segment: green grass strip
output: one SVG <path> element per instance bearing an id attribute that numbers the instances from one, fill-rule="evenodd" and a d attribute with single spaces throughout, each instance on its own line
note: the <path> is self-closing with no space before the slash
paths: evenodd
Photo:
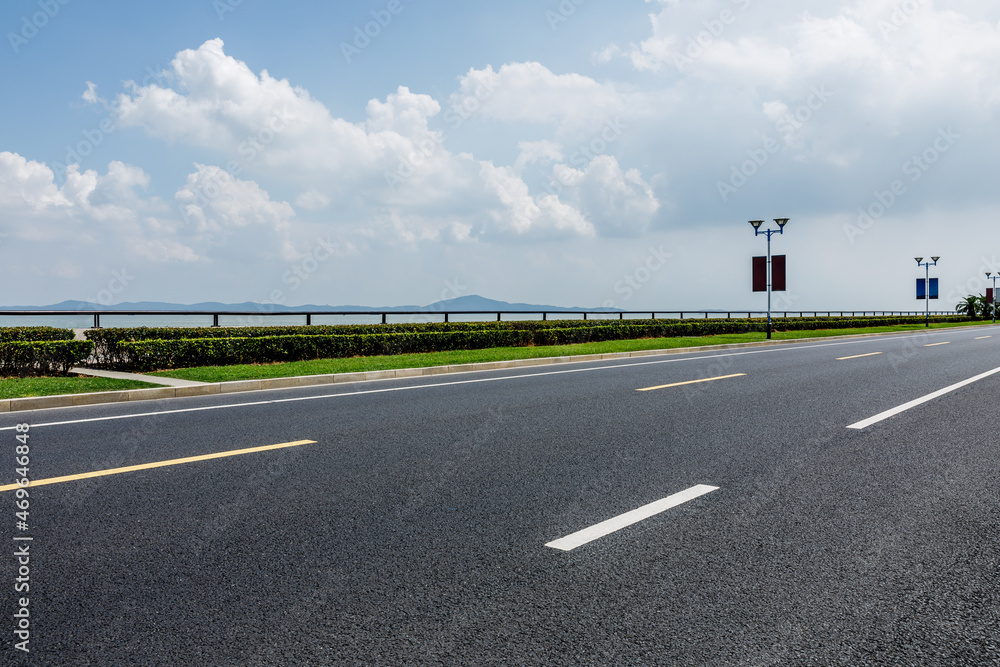
<path id="1" fill-rule="evenodd" d="M 0 379 L 0 399 L 4 399 L 49 396 L 153 388 L 161 386 L 139 381 L 92 377 L 68 376 L 70 377 L 48 377 L 8 378 Z"/>
<path id="2" fill-rule="evenodd" d="M 679 337 L 614 341 L 542 347 L 516 347 L 387 356 L 332 359 L 253 365 L 216 366 L 181 369 L 151 373 L 155 375 L 202 382 L 223 382 L 230 381 L 415 368 L 539 358 L 685 348 L 696 348 L 701 346 L 766 341 L 765 333 L 750 333 L 695 337 Z M 772 335 L 774 340 L 790 340 L 864 334 L 915 331 L 925 330 L 924 325 L 901 325 L 884 327 L 776 332 Z M 935 323 L 929 328 L 939 329 L 963 326 L 984 326 L 983 322 Z"/>

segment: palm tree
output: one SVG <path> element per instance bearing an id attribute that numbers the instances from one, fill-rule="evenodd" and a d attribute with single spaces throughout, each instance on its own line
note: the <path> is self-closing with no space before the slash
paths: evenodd
<path id="1" fill-rule="evenodd" d="M 985 319 L 989 319 L 993 317 L 994 304 L 990 301 L 989 302 L 984 295 L 979 297 L 980 307 L 980 311 L 981 317 Z"/>
<path id="2" fill-rule="evenodd" d="M 958 312 L 966 315 L 973 319 L 976 319 L 980 311 L 979 305 L 980 301 L 979 297 L 974 295 L 969 295 L 962 301 L 956 305 L 956 309 Z"/>

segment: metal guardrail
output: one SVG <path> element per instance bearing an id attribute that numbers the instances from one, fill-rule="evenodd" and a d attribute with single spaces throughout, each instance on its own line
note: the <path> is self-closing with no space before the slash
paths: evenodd
<path id="1" fill-rule="evenodd" d="M 540 315 L 543 322 L 551 316 L 560 316 L 567 320 L 579 315 L 584 320 L 597 315 L 602 319 L 613 319 L 616 314 L 619 320 L 630 319 L 644 319 L 647 314 L 654 320 L 661 316 L 677 315 L 677 318 L 663 317 L 658 319 L 686 319 L 701 318 L 734 319 L 734 314 L 741 318 L 744 312 L 748 320 L 756 316 L 766 317 L 766 311 L 648 311 L 498 311 L 494 310 L 480 311 L 216 311 L 121 311 L 117 310 L 41 311 L 26 310 L 14 311 L 0 310 L 0 316 L 93 316 L 93 328 L 101 328 L 100 316 L 161 316 L 165 317 L 188 316 L 213 317 L 213 327 L 219 327 L 219 316 L 244 317 L 282 317 L 301 316 L 305 318 L 305 325 L 312 325 L 312 318 L 319 316 L 362 316 L 381 317 L 381 324 L 387 324 L 390 316 L 444 316 L 444 322 L 450 322 L 452 316 L 474 316 L 496 315 L 496 321 L 503 321 L 503 315 L 514 316 Z M 924 316 L 926 311 L 867 311 L 784 311 L 781 317 L 788 318 L 823 317 L 869 317 Z M 956 315 L 958 311 L 932 311 L 930 315 Z M 772 317 L 779 317 L 779 312 L 772 312 Z"/>

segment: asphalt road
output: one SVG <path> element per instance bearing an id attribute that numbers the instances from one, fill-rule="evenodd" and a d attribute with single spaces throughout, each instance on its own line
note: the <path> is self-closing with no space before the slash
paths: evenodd
<path id="1" fill-rule="evenodd" d="M 549 367 L 0 415 L 0 485 L 15 482 L 15 423 L 30 423 L 30 478 L 34 481 L 300 441 L 304 444 L 30 487 L 28 530 L 16 529 L 15 490 L 1 493 L 8 520 L 0 522 L 10 553 L 30 543 L 30 654 L 16 649 L 18 559 L 7 559 L 0 663 L 50 665 L 1000 665 L 1000 451 L 996 415 L 1000 392 L 1000 370 L 1000 328 L 977 328 Z M 547 544 L 699 485 L 715 489 L 566 551 Z M 860 429 L 858 422 L 983 374 L 976 380 Z"/>

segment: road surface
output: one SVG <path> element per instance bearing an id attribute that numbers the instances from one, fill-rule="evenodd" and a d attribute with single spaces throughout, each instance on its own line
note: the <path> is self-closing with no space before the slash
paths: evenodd
<path id="1" fill-rule="evenodd" d="M 15 489 L 3 488 L 4 532 L 11 554 L 30 545 L 29 592 L 5 595 L 3 664 L 74 665 L 866 665 L 1000 665 L 1000 440 L 995 413 L 1000 402 L 1000 329 L 983 327 L 589 363 L 0 415 L 0 485 L 16 483 L 16 423 L 30 425 L 30 516 L 19 528 Z M 22 594 L 27 597 L 29 654 L 16 648 Z M 21 568 L 16 557 L 6 562 L 7 591 L 14 591 Z"/>

